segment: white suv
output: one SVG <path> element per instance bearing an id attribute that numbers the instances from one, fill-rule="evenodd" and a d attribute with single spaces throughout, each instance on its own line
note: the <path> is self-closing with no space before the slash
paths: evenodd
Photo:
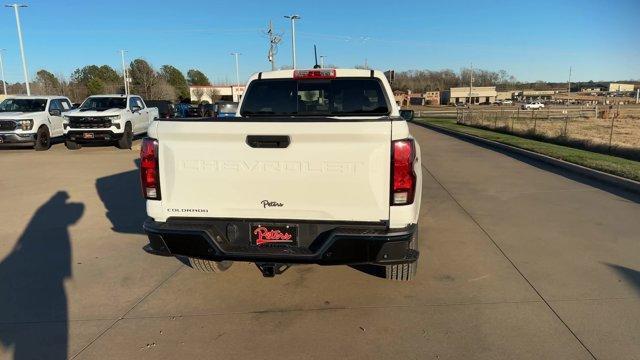
<path id="1" fill-rule="evenodd" d="M 539 102 L 534 102 L 530 103 L 524 104 L 522 106 L 522 109 L 527 110 L 531 109 L 532 110 L 541 109 L 545 107 L 545 106 L 543 103 Z"/>
<path id="2" fill-rule="evenodd" d="M 38 151 L 50 149 L 52 139 L 63 136 L 64 113 L 72 109 L 72 104 L 68 98 L 61 96 L 8 96 L 0 105 L 0 144 L 19 145 L 31 145 Z"/>

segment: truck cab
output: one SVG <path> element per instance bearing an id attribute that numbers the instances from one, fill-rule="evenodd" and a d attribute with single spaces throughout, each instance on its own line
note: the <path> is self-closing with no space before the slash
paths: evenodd
<path id="1" fill-rule="evenodd" d="M 64 115 L 72 109 L 71 101 L 67 98 L 62 96 L 9 96 L 0 103 L 0 145 L 24 145 L 33 146 L 36 151 L 46 150 L 50 148 L 52 140 L 63 136 Z"/>
<path id="2" fill-rule="evenodd" d="M 119 149 L 130 149 L 134 136 L 146 133 L 151 122 L 159 117 L 158 108 L 147 106 L 141 96 L 135 95 L 95 95 L 89 97 L 75 110 L 65 115 L 66 122 L 64 126 L 65 145 L 72 150 L 79 149 L 83 143 L 97 142 L 110 143 L 115 143 Z"/>

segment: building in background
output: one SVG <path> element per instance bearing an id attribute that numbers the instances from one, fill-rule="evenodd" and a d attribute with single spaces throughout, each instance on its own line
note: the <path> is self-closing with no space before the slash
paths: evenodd
<path id="1" fill-rule="evenodd" d="M 614 83 L 610 83 L 609 86 L 609 92 L 630 92 L 634 91 L 634 85 L 632 84 Z"/>
<path id="2" fill-rule="evenodd" d="M 515 96 L 517 100 L 522 101 L 528 102 L 535 101 L 546 101 L 551 100 L 554 94 L 559 92 L 556 90 L 525 90 L 516 92 Z"/>
<path id="3" fill-rule="evenodd" d="M 589 88 L 581 88 L 580 91 L 582 93 L 598 93 L 602 92 L 602 88 L 600 87 L 593 87 Z"/>
<path id="4" fill-rule="evenodd" d="M 405 91 L 396 90 L 394 93 L 394 99 L 396 103 L 400 106 L 440 106 L 440 91 L 430 91 L 423 93 L 414 93 L 410 91 L 404 92 Z"/>
<path id="5" fill-rule="evenodd" d="M 496 96 L 496 100 L 501 100 L 499 101 L 506 100 L 510 100 L 514 99 L 516 91 L 498 91 Z"/>
<path id="6" fill-rule="evenodd" d="M 199 103 L 205 101 L 209 103 L 213 103 L 218 100 L 227 101 L 239 102 L 245 90 L 245 86 L 223 85 L 214 85 L 210 86 L 190 86 L 189 88 L 191 101 Z"/>
<path id="7" fill-rule="evenodd" d="M 468 104 L 493 103 L 496 101 L 497 93 L 495 86 L 491 86 L 487 87 L 466 87 L 459 87 L 451 88 L 448 94 L 448 99 L 450 104 Z"/>

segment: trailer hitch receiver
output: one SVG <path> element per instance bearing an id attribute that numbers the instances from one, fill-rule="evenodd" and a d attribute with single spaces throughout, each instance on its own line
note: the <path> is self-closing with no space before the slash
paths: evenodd
<path id="1" fill-rule="evenodd" d="M 278 263 L 255 263 L 258 268 L 261 272 L 264 277 L 273 277 L 276 275 L 282 274 L 285 271 L 290 267 L 290 264 Z"/>

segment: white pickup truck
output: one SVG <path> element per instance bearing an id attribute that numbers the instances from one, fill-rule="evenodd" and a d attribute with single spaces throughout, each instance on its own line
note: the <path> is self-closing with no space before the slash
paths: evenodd
<path id="1" fill-rule="evenodd" d="M 141 148 L 141 180 L 149 219 L 143 225 L 150 242 L 144 250 L 157 255 L 175 256 L 201 270 L 224 271 L 235 261 L 255 262 L 265 277 L 275 276 L 296 263 L 328 265 L 362 265 L 389 279 L 408 280 L 414 276 L 418 257 L 418 221 L 422 181 L 419 145 L 411 135 L 406 121 L 400 117 L 389 83 L 381 71 L 349 69 L 315 69 L 263 72 L 252 76 L 235 117 L 203 119 L 160 119 L 152 124 Z"/>
<path id="2" fill-rule="evenodd" d="M 66 122 L 64 126 L 65 143 L 68 149 L 75 150 L 80 148 L 82 143 L 93 142 L 115 142 L 117 147 L 121 149 L 131 149 L 133 136 L 146 133 L 150 123 L 159 117 L 158 109 L 154 107 L 147 107 L 142 98 L 136 95 L 95 95 L 87 98 L 79 108 L 65 115 Z"/>
<path id="3" fill-rule="evenodd" d="M 0 103 L 0 144 L 15 145 L 31 145 L 37 151 L 50 149 L 52 138 L 63 137 L 63 114 L 72 109 L 72 104 L 68 98 L 61 96 L 9 96 Z"/>

